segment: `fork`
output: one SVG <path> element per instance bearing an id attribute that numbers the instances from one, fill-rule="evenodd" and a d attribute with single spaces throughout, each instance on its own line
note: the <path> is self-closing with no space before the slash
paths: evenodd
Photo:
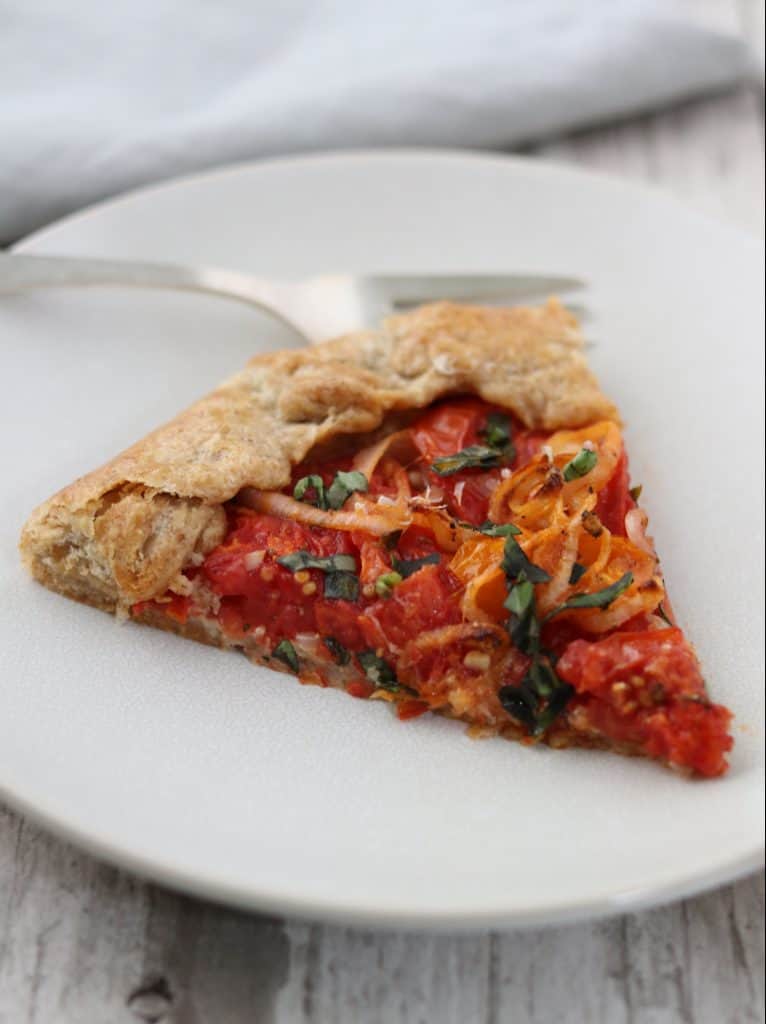
<path id="1" fill-rule="evenodd" d="M 364 327 L 374 326 L 384 317 L 433 300 L 478 301 L 489 302 L 501 300 L 509 304 L 539 299 L 585 287 L 582 281 L 573 277 L 533 274 L 328 274 L 291 281 L 254 276 L 229 269 L 61 256 L 40 256 L 6 251 L 0 254 L 0 294 L 10 294 L 37 288 L 102 285 L 130 286 L 203 292 L 249 304 L 274 315 L 297 331 L 307 342 L 315 342 Z"/>

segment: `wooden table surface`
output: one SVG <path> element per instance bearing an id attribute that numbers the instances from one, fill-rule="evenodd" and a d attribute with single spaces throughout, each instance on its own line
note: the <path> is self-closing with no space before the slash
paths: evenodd
<path id="1" fill-rule="evenodd" d="M 88 857 L 0 807 L 0 1024 L 244 1024 L 515 1024 L 559 1022 L 598 1024 L 741 1024 L 764 1021 L 764 882 L 762 874 L 697 898 L 647 912 L 561 928 L 464 936 L 386 933 L 254 916 L 177 895 Z M 659 184 L 689 203 L 764 235 L 764 140 L 762 83 L 755 82 L 727 95 L 688 103 L 675 109 L 549 143 L 533 150 L 542 156 Z M 695 3 L 695 11 L 707 19 L 747 33 L 752 38 L 763 33 L 763 5 L 754 0 Z"/>

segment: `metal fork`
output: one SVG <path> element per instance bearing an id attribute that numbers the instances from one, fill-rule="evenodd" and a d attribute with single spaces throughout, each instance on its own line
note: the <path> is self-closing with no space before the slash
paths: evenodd
<path id="1" fill-rule="evenodd" d="M 537 300 L 581 288 L 585 283 L 573 277 L 532 274 L 361 274 L 330 274 L 289 281 L 257 277 L 242 272 L 218 268 L 57 256 L 53 257 L 0 252 L 0 295 L 40 288 L 103 285 L 131 286 L 203 292 L 242 302 L 269 312 L 299 332 L 307 341 L 314 342 L 364 327 L 374 326 L 385 316 L 431 301 L 442 299 L 486 303 L 500 300 L 508 304 Z"/>

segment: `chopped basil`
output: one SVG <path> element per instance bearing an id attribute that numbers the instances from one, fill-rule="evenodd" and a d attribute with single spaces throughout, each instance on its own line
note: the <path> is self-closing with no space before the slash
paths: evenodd
<path id="1" fill-rule="evenodd" d="M 519 686 L 502 686 L 498 693 L 500 703 L 509 715 L 515 719 L 533 736 L 540 736 L 565 708 L 572 691 L 570 687 L 560 681 L 551 662 L 551 656 L 540 650 L 540 623 L 536 608 L 534 584 L 551 579 L 544 570 L 530 562 L 513 536 L 509 535 L 506 539 L 504 555 L 501 566 L 507 577 L 509 590 L 504 605 L 509 611 L 508 629 L 514 646 L 531 657 L 531 663 Z"/>
<path id="2" fill-rule="evenodd" d="M 657 613 L 668 626 L 672 628 L 675 625 L 667 613 L 662 602 L 661 601 L 657 608 Z"/>
<path id="3" fill-rule="evenodd" d="M 330 556 L 315 556 L 305 550 L 299 550 L 277 559 L 277 563 L 294 572 L 309 569 L 315 569 L 327 572 L 343 572 L 352 573 L 356 571 L 357 566 L 354 556 L 345 554 L 337 554 Z"/>
<path id="4" fill-rule="evenodd" d="M 558 684 L 556 689 L 547 700 L 544 709 L 538 712 L 537 717 L 535 735 L 542 735 L 565 709 L 574 692 L 574 688 L 569 683 L 564 683 L 556 677 Z"/>
<path id="5" fill-rule="evenodd" d="M 528 612 L 534 600 L 534 588 L 532 583 L 521 575 L 516 584 L 512 586 L 504 605 L 512 614 L 520 618 L 524 617 Z"/>
<path id="6" fill-rule="evenodd" d="M 349 664 L 351 657 L 350 653 L 345 646 L 333 637 L 326 637 L 322 639 L 324 644 L 333 656 L 337 664 L 343 666 Z"/>
<path id="7" fill-rule="evenodd" d="M 494 537 L 505 537 L 519 534 L 522 530 L 513 523 L 500 524 L 496 524 L 488 520 L 479 526 L 474 526 L 470 524 L 462 524 L 487 536 Z"/>
<path id="8" fill-rule="evenodd" d="M 386 573 L 378 577 L 375 583 L 375 590 L 378 596 L 386 598 L 390 596 L 396 586 L 402 582 L 403 576 L 398 572 L 397 571 Z"/>
<path id="9" fill-rule="evenodd" d="M 391 665 L 383 659 L 377 656 L 374 650 L 367 650 L 358 654 L 358 659 L 368 679 L 377 687 L 394 693 L 400 690 L 401 686 Z"/>
<path id="10" fill-rule="evenodd" d="M 569 579 L 569 585 L 575 585 L 587 571 L 587 567 L 578 562 L 575 561 L 572 567 Z"/>
<path id="11" fill-rule="evenodd" d="M 341 599 L 356 601 L 359 595 L 359 581 L 356 575 L 357 564 L 353 555 L 337 554 L 330 556 L 315 556 L 303 549 L 281 557 L 276 561 L 293 572 L 309 569 L 316 569 L 325 572 L 324 597 L 331 599 Z"/>
<path id="12" fill-rule="evenodd" d="M 534 593 L 534 587 L 522 572 L 513 584 L 509 579 L 509 592 L 503 606 L 510 612 L 508 629 L 515 647 L 524 652 L 534 657 L 539 653 L 540 627 L 536 612 Z"/>
<path id="13" fill-rule="evenodd" d="M 629 494 L 633 501 L 637 503 L 641 495 L 643 488 L 643 486 L 639 484 L 634 486 L 629 489 Z"/>
<path id="14" fill-rule="evenodd" d="M 563 611 L 572 609 L 595 608 L 607 609 L 617 597 L 630 587 L 633 581 L 633 576 L 632 572 L 626 572 L 619 580 L 602 590 L 591 593 L 576 594 L 571 597 L 560 606 L 547 614 L 546 621 Z"/>
<path id="15" fill-rule="evenodd" d="M 524 725 L 528 733 L 534 735 L 537 727 L 537 711 L 536 702 L 533 695 L 521 686 L 504 686 L 497 692 L 500 702 L 505 711 L 512 717 Z"/>
<path id="16" fill-rule="evenodd" d="M 542 583 L 550 581 L 551 577 L 546 571 L 532 563 L 527 557 L 513 535 L 509 535 L 506 539 L 503 559 L 501 563 L 501 568 L 509 578 L 514 579 L 523 573 L 526 579 L 531 583 Z"/>
<path id="17" fill-rule="evenodd" d="M 430 468 L 440 476 L 449 476 L 466 469 L 490 469 L 511 461 L 515 458 L 515 450 L 511 437 L 511 426 L 509 417 L 501 413 L 493 413 L 488 416 L 485 427 L 479 434 L 487 444 L 473 444 L 453 454 L 435 459 Z"/>
<path id="18" fill-rule="evenodd" d="M 504 455 L 496 449 L 477 444 L 469 446 L 456 453 L 435 459 L 430 468 L 440 476 L 448 476 L 469 468 L 488 469 L 500 465 Z"/>
<path id="19" fill-rule="evenodd" d="M 368 481 L 364 474 L 358 471 L 338 471 L 326 494 L 327 506 L 335 511 L 342 507 L 353 492 L 367 492 L 369 486 Z"/>
<path id="20" fill-rule="evenodd" d="M 317 499 L 311 503 L 324 510 L 330 509 L 335 510 L 342 508 L 349 496 L 355 492 L 367 492 L 369 484 L 364 474 L 358 471 L 338 471 L 329 487 L 326 490 L 322 477 L 316 474 L 309 475 L 299 479 L 295 485 L 292 496 L 297 500 L 304 500 L 308 491 L 313 490 Z"/>
<path id="21" fill-rule="evenodd" d="M 595 451 L 584 447 L 563 467 L 563 478 L 566 483 L 584 476 L 594 468 L 598 461 L 598 457 Z"/>
<path id="22" fill-rule="evenodd" d="M 541 736 L 563 711 L 574 691 L 572 687 L 559 679 L 550 663 L 537 658 L 518 686 L 504 686 L 497 693 L 502 706 L 510 716 L 520 722 L 531 736 Z"/>
<path id="23" fill-rule="evenodd" d="M 392 558 L 392 566 L 395 572 L 399 574 L 402 578 L 407 578 L 426 565 L 431 564 L 439 564 L 441 556 L 438 552 L 433 552 L 420 558 L 412 559 L 400 559 L 394 555 Z"/>
<path id="24" fill-rule="evenodd" d="M 326 599 L 356 601 L 359 596 L 360 585 L 358 577 L 354 573 L 345 571 L 328 572 L 325 577 L 323 594 Z"/>
<path id="25" fill-rule="evenodd" d="M 511 432 L 511 425 L 509 417 L 505 414 L 496 412 L 489 415 L 482 435 L 488 446 L 498 450 L 502 450 L 508 460 L 512 461 L 515 456 L 515 450 L 512 443 Z"/>
<path id="26" fill-rule="evenodd" d="M 293 497 L 299 501 L 303 501 L 306 494 L 309 490 L 313 489 L 316 496 L 316 502 L 306 502 L 312 504 L 322 509 L 326 509 L 325 490 L 324 483 L 322 477 L 316 474 L 313 474 L 300 478 L 296 483 L 293 490 Z"/>
<path id="27" fill-rule="evenodd" d="M 293 645 L 290 641 L 285 639 L 278 643 L 272 652 L 273 656 L 288 666 L 292 671 L 297 673 L 299 670 L 299 662 L 297 654 Z"/>

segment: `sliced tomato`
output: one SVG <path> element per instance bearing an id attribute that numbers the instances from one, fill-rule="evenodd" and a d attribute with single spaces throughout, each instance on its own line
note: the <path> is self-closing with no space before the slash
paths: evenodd
<path id="1" fill-rule="evenodd" d="M 436 404 L 412 424 L 411 429 L 413 442 L 428 464 L 438 457 L 453 454 L 468 446 L 480 442 L 479 432 L 485 424 L 492 407 L 478 398 L 466 397 Z"/>
<path id="2" fill-rule="evenodd" d="M 298 578 L 290 569 L 279 564 L 280 557 L 301 550 L 322 557 L 338 554 L 359 554 L 347 533 L 302 525 L 289 520 L 238 510 L 231 515 L 231 527 L 225 541 L 210 553 L 203 564 L 202 571 L 214 592 L 222 599 L 218 618 L 225 631 L 235 635 L 245 634 L 262 625 L 273 639 L 291 638 L 300 632 L 316 632 L 316 608 L 324 603 L 321 598 L 324 582 L 324 572 L 309 569 L 307 576 Z M 249 559 L 255 552 L 261 557 Z M 349 602 L 334 602 L 345 605 Z"/>
<path id="3" fill-rule="evenodd" d="M 514 470 L 521 468 L 529 463 L 539 452 L 550 436 L 550 431 L 523 429 L 514 434 L 513 438 L 516 456 L 513 466 Z"/>
<path id="4" fill-rule="evenodd" d="M 324 638 L 331 638 L 336 640 L 349 650 L 356 651 L 364 649 L 367 645 L 360 621 L 361 608 L 356 604 L 343 600 L 332 600 L 318 599 L 314 605 L 316 631 Z"/>
<path id="5" fill-rule="evenodd" d="M 422 632 L 461 621 L 461 613 L 457 598 L 458 584 L 450 572 L 441 566 L 426 565 L 404 580 L 393 589 L 391 596 L 376 601 L 366 608 L 358 621 L 369 647 L 391 646 L 395 649 L 401 648 L 413 637 Z"/>
<path id="6" fill-rule="evenodd" d="M 627 455 L 623 447 L 622 452 L 612 475 L 599 494 L 595 511 L 601 522 L 611 533 L 622 537 L 626 537 L 625 518 L 628 511 L 635 507 L 635 502 L 629 493 L 630 481 Z"/>
<path id="7" fill-rule="evenodd" d="M 426 702 L 415 699 L 405 699 L 398 702 L 396 710 L 399 720 L 406 721 L 420 716 L 430 710 L 430 705 Z"/>
<path id="8" fill-rule="evenodd" d="M 596 643 L 578 639 L 567 647 L 556 665 L 558 676 L 575 687 L 576 695 L 570 710 L 573 715 L 583 717 L 587 725 L 614 742 L 634 745 L 647 755 L 706 776 L 721 775 L 727 768 L 725 755 L 733 744 L 728 732 L 731 714 L 727 709 L 709 702 L 696 656 L 679 628 L 630 633 L 618 632 Z"/>
<path id="9" fill-rule="evenodd" d="M 411 428 L 414 444 L 422 455 L 427 482 L 436 494 L 442 494 L 451 514 L 463 520 L 477 525 L 486 519 L 489 499 L 500 478 L 499 468 L 486 471 L 470 469 L 443 477 L 428 468 L 437 458 L 455 453 L 471 445 L 483 443 L 482 432 L 494 408 L 481 400 L 474 398 L 463 398 L 436 405 L 416 421 Z"/>

